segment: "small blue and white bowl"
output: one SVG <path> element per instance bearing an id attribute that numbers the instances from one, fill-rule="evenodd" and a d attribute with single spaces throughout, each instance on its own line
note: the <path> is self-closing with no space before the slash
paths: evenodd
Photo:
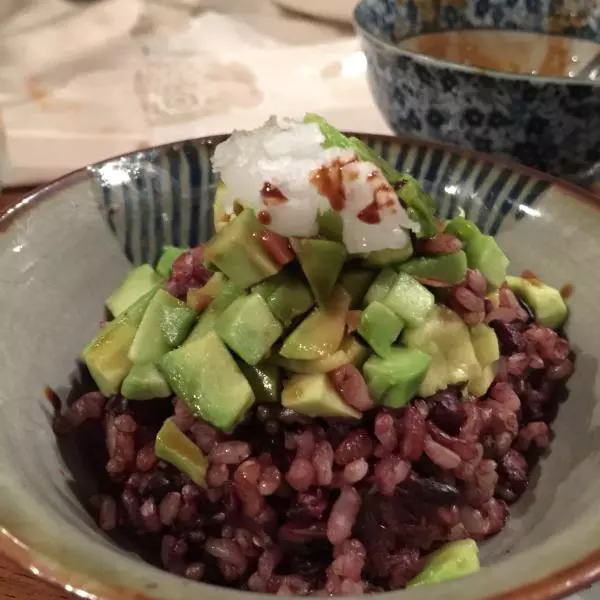
<path id="1" fill-rule="evenodd" d="M 484 152 L 504 155 L 536 168 L 586 184 L 600 176 L 600 81 L 581 81 L 567 77 L 548 77 L 481 69 L 438 59 L 398 47 L 399 43 L 419 34 L 469 29 L 493 29 L 551 33 L 600 42 L 600 4 L 595 0 L 361 0 L 355 11 L 355 21 L 368 62 L 368 80 L 377 105 L 395 132 L 455 144 Z"/>

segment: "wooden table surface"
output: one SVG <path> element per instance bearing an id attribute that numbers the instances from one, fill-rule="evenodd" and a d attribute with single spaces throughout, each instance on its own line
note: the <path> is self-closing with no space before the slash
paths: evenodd
<path id="1" fill-rule="evenodd" d="M 0 555 L 0 600 L 74 600 L 75 596 L 66 592 L 31 575 L 17 565 Z M 12 203 L 29 190 L 23 188 L 18 189 L 6 190 L 0 195 L 0 212 L 4 206 Z M 600 183 L 594 187 L 600 196 Z"/>

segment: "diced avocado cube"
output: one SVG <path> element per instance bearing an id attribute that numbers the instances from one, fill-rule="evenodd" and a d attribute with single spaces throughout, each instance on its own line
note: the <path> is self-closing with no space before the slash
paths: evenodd
<path id="1" fill-rule="evenodd" d="M 230 432 L 254 402 L 254 395 L 251 387 L 225 346 L 215 333 L 211 333 L 166 354 L 160 359 L 158 366 L 175 394 L 184 401 L 193 412 L 214 426 L 226 432 Z"/>
<path id="2" fill-rule="evenodd" d="M 339 348 L 345 332 L 346 324 L 346 318 L 350 301 L 350 295 L 340 286 L 336 286 L 333 291 L 326 307 L 322 308 L 317 307 L 299 324 L 285 340 L 279 352 L 282 357 L 290 359 L 312 360 L 333 354 Z"/>
<path id="3" fill-rule="evenodd" d="M 466 250 L 468 266 L 473 269 L 477 269 L 487 278 L 489 285 L 493 288 L 498 288 L 504 281 L 506 277 L 509 260 L 499 246 L 494 238 L 488 235 L 482 235 L 475 238 L 467 245 Z"/>
<path id="4" fill-rule="evenodd" d="M 477 544 L 472 538 L 448 543 L 426 557 L 425 565 L 421 572 L 408 583 L 407 587 L 413 587 L 437 583 L 465 576 L 480 571 L 480 565 Z"/>
<path id="5" fill-rule="evenodd" d="M 156 272 L 163 277 L 169 277 L 173 263 L 184 253 L 189 249 L 185 248 L 177 247 L 168 245 L 163 247 L 161 255 L 156 265 Z"/>
<path id="6" fill-rule="evenodd" d="M 495 363 L 500 357 L 499 343 L 495 330 L 485 324 L 481 323 L 470 328 L 471 339 L 476 356 L 482 368 Z"/>
<path id="7" fill-rule="evenodd" d="M 197 288 L 189 288 L 186 297 L 186 303 L 188 307 L 193 309 L 197 312 L 202 312 L 210 303 L 214 298 L 220 294 L 223 285 L 224 277 L 222 273 L 218 272 L 213 274 L 204 286 Z"/>
<path id="8" fill-rule="evenodd" d="M 476 225 L 471 221 L 463 217 L 455 217 L 446 223 L 445 231 L 458 238 L 466 247 L 470 242 L 483 235 Z"/>
<path id="9" fill-rule="evenodd" d="M 400 175 L 400 181 L 396 182 L 398 193 L 403 205 L 407 207 L 407 211 L 412 218 L 416 218 L 419 222 L 421 226 L 421 230 L 416 235 L 421 238 L 433 237 L 437 232 L 435 213 L 435 203 L 431 197 L 422 188 L 419 182 L 413 177 L 404 173 Z"/>
<path id="10" fill-rule="evenodd" d="M 371 285 L 368 289 L 364 298 L 364 306 L 366 306 L 372 302 L 377 301 L 382 301 L 392 288 L 397 278 L 397 272 L 390 267 L 386 267 L 377 276 Z"/>
<path id="11" fill-rule="evenodd" d="M 218 232 L 229 223 L 230 219 L 235 218 L 235 213 L 231 212 L 232 196 L 226 185 L 221 181 L 219 181 L 216 186 L 213 208 L 213 220 L 215 231 Z"/>
<path id="12" fill-rule="evenodd" d="M 484 396 L 495 379 L 496 373 L 496 366 L 491 364 L 483 367 L 479 376 L 471 379 L 468 383 L 467 389 L 470 394 L 478 398 Z"/>
<path id="13" fill-rule="evenodd" d="M 385 358 L 373 355 L 364 364 L 363 371 L 369 390 L 375 399 L 390 407 L 399 407 L 405 405 L 415 396 L 420 385 L 427 372 L 431 359 L 429 355 L 419 350 L 411 348 L 393 347 Z"/>
<path id="14" fill-rule="evenodd" d="M 128 354 L 130 360 L 136 364 L 142 364 L 155 362 L 168 351 L 177 346 L 185 339 L 196 319 L 196 312 L 188 307 L 181 301 L 160 288 L 156 293 L 149 304 L 138 329 Z"/>
<path id="15" fill-rule="evenodd" d="M 299 413 L 312 417 L 342 417 L 360 419 L 362 414 L 345 403 L 334 388 L 326 374 L 307 374 L 305 375 L 294 375 L 284 385 L 282 396 L 282 405 Z"/>
<path id="16" fill-rule="evenodd" d="M 461 282 L 465 279 L 467 271 L 467 258 L 465 252 L 459 251 L 451 254 L 442 255 L 431 257 L 420 257 L 412 259 L 399 266 L 399 270 L 413 277 L 418 277 L 446 282 L 452 284 L 457 284 Z"/>
<path id="17" fill-rule="evenodd" d="M 362 311 L 358 329 L 358 332 L 362 337 L 378 355 L 384 357 L 389 354 L 392 345 L 398 337 L 404 326 L 404 321 L 383 304 L 376 301 L 371 303 Z"/>
<path id="18" fill-rule="evenodd" d="M 332 354 L 315 360 L 304 360 L 288 359 L 278 355 L 274 355 L 269 358 L 269 362 L 281 366 L 287 371 L 294 373 L 308 374 L 321 373 L 326 373 L 338 368 L 346 364 L 353 364 L 360 368 L 370 354 L 370 350 L 362 344 L 353 336 L 349 335 L 344 338 L 338 350 Z"/>
<path id="19" fill-rule="evenodd" d="M 112 293 L 107 299 L 105 303 L 106 307 L 114 317 L 117 317 L 138 300 L 152 290 L 156 289 L 161 284 L 163 280 L 154 270 L 149 264 L 143 264 L 130 270 L 128 274 L 117 290 Z"/>
<path id="20" fill-rule="evenodd" d="M 220 293 L 212 301 L 200 316 L 198 321 L 183 344 L 187 344 L 196 340 L 213 331 L 217 320 L 224 310 L 229 307 L 234 300 L 244 295 L 244 290 L 235 284 L 225 279 L 222 283 Z"/>
<path id="21" fill-rule="evenodd" d="M 205 260 L 214 265 L 236 284 L 243 288 L 249 287 L 277 273 L 281 268 L 264 249 L 257 238 L 265 231 L 251 210 L 246 209 L 217 233 L 205 247 Z"/>
<path id="22" fill-rule="evenodd" d="M 428 397 L 448 386 L 466 382 L 480 376 L 481 368 L 473 346 L 469 329 L 464 322 L 455 312 L 444 306 L 436 305 L 426 320 L 421 326 L 405 330 L 402 336 L 402 341 L 407 347 L 419 349 L 431 356 L 431 363 L 426 375 L 419 388 L 419 396 Z"/>
<path id="23" fill-rule="evenodd" d="M 308 312 L 314 305 L 314 300 L 310 289 L 300 277 L 291 273 L 282 271 L 276 275 L 260 283 L 251 290 L 254 292 L 260 294 L 276 319 L 282 323 L 284 327 L 290 326 L 295 318 Z"/>
<path id="24" fill-rule="evenodd" d="M 343 242 L 343 221 L 339 212 L 331 210 L 320 212 L 318 213 L 317 220 L 320 235 L 325 238 L 337 242 Z"/>
<path id="25" fill-rule="evenodd" d="M 558 290 L 537 280 L 529 280 L 521 277 L 507 276 L 506 279 L 507 284 L 514 293 L 525 301 L 534 312 L 536 322 L 541 325 L 556 329 L 560 328 L 564 323 L 568 315 L 568 308 L 563 298 Z"/>
<path id="26" fill-rule="evenodd" d="M 255 365 L 263 359 L 275 342 L 283 334 L 283 327 L 272 314 L 263 298 L 258 294 L 254 293 L 249 295 L 237 298 L 218 318 L 215 327 L 216 334 L 241 358 L 250 365 Z"/>
<path id="27" fill-rule="evenodd" d="M 266 302 L 270 298 L 273 293 L 279 288 L 287 274 L 285 271 L 280 271 L 279 273 L 262 281 L 251 288 L 251 292 L 260 294 Z"/>
<path id="28" fill-rule="evenodd" d="M 407 325 L 415 327 L 423 324 L 432 310 L 435 304 L 435 299 L 432 293 L 415 279 L 407 274 L 401 272 L 397 275 L 396 280 L 388 293 L 381 301 L 385 305 L 405 321 Z"/>
<path id="29" fill-rule="evenodd" d="M 184 434 L 171 419 L 167 419 L 164 423 L 157 435 L 155 443 L 155 453 L 158 458 L 173 465 L 180 471 L 184 473 L 198 486 L 206 488 L 206 483 L 205 478 L 208 465 L 207 457 L 202 452 L 199 447 Z"/>
<path id="30" fill-rule="evenodd" d="M 82 357 L 89 370 L 92 377 L 103 395 L 108 397 L 118 393 L 122 382 L 132 367 L 132 363 L 127 356 L 145 312 L 156 291 L 154 289 L 139 299 L 117 318 L 107 324 L 85 348 L 82 352 Z"/>
<path id="31" fill-rule="evenodd" d="M 258 404 L 275 403 L 279 403 L 281 398 L 281 387 L 282 379 L 281 370 L 277 365 L 265 363 L 253 366 L 248 364 L 243 361 L 239 361 L 238 366 L 248 381 L 253 391 Z"/>
<path id="32" fill-rule="evenodd" d="M 499 292 L 500 291 L 496 290 L 487 294 L 486 297 L 490 302 L 493 308 L 498 308 L 500 305 L 500 297 Z"/>
<path id="33" fill-rule="evenodd" d="M 388 266 L 395 266 L 405 262 L 413 255 L 413 246 L 409 237 L 407 244 L 403 248 L 395 249 L 386 249 L 374 251 L 367 254 L 364 259 L 364 263 L 372 267 L 381 268 Z"/>
<path id="34" fill-rule="evenodd" d="M 354 267 L 348 267 L 343 270 L 340 276 L 339 283 L 349 294 L 351 299 L 350 308 L 352 310 L 359 309 L 363 304 L 364 297 L 375 278 L 375 273 L 373 270 Z"/>
<path id="35" fill-rule="evenodd" d="M 312 290 L 315 300 L 320 307 L 325 306 L 341 272 L 342 267 L 347 256 L 346 247 L 341 243 L 328 240 L 305 238 L 293 240 L 292 245 L 297 255 L 299 262 Z"/>
<path id="36" fill-rule="evenodd" d="M 155 365 L 151 363 L 137 365 L 135 363 L 122 383 L 121 390 L 121 394 L 126 398 L 130 400 L 148 400 L 156 398 L 166 398 L 173 395 L 165 379 Z"/>

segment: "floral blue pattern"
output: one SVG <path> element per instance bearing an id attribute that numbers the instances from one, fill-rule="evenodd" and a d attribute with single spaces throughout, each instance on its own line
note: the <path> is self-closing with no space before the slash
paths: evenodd
<path id="1" fill-rule="evenodd" d="M 586 173 L 600 161 L 600 84 L 567 79 L 534 77 L 478 70 L 432 59 L 395 47 L 403 39 L 421 33 L 473 28 L 492 28 L 561 33 L 600 42 L 600 5 L 594 0 L 361 0 L 354 13 L 368 62 L 368 79 L 375 101 L 392 128 L 399 134 L 409 134 L 512 157 L 525 164 L 587 184 Z"/>

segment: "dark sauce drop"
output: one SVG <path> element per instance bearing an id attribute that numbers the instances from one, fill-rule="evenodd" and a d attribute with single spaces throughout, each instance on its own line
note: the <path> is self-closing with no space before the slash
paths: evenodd
<path id="1" fill-rule="evenodd" d="M 278 205 L 285 203 L 288 199 L 279 188 L 275 186 L 268 182 L 265 182 L 262 187 L 260 194 L 263 201 L 265 205 L 269 206 Z"/>
<path id="2" fill-rule="evenodd" d="M 379 211 L 379 207 L 376 201 L 374 200 L 357 214 L 357 218 L 365 223 L 370 224 L 376 224 L 381 221 L 381 217 Z"/>
<path id="3" fill-rule="evenodd" d="M 268 226 L 271 222 L 271 216 L 269 212 L 265 210 L 262 210 L 257 213 L 257 218 L 260 223 L 266 226 Z"/>
<path id="4" fill-rule="evenodd" d="M 560 292 L 561 297 L 566 300 L 572 296 L 574 291 L 574 287 L 572 283 L 567 283 L 561 287 Z"/>
<path id="5" fill-rule="evenodd" d="M 312 172 L 310 179 L 311 184 L 324 196 L 328 199 L 330 205 L 333 210 L 338 212 L 343 210 L 346 204 L 346 198 L 343 183 L 342 168 L 350 164 L 358 161 L 357 156 L 349 160 L 345 161 L 336 158 L 328 167 L 324 165 Z"/>

